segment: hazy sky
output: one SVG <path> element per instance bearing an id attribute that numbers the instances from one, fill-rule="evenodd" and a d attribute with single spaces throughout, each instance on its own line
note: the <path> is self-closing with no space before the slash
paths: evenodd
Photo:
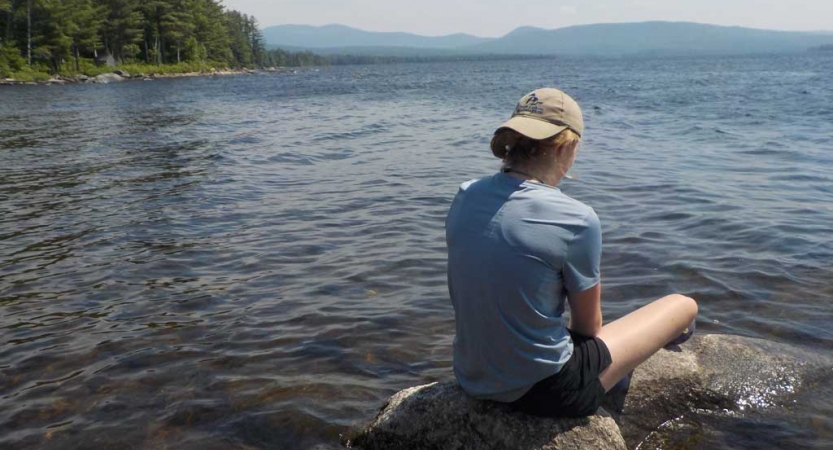
<path id="1" fill-rule="evenodd" d="M 570 25 L 605 22 L 627 22 L 653 20 L 686 21 L 782 30 L 833 30 L 833 0 L 524 0 L 223 0 L 227 7 L 255 16 L 263 27 L 281 24 L 300 24 L 319 25 L 338 23 L 372 31 L 404 31 L 427 35 L 440 35 L 461 32 L 482 36 L 501 36 L 519 26 L 526 25 L 548 28 L 556 28 Z"/>

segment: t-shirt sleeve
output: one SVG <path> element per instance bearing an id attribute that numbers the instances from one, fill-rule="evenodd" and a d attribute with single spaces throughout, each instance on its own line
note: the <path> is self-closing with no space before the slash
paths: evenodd
<path id="1" fill-rule="evenodd" d="M 598 217 L 592 209 L 585 218 L 586 226 L 574 236 L 569 246 L 562 270 L 565 286 L 568 292 L 582 292 L 594 286 L 600 282 L 600 263 L 602 244 L 601 227 Z"/>

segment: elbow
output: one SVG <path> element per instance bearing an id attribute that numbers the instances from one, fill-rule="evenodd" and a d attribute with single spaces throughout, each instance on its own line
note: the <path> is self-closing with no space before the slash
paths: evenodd
<path id="1" fill-rule="evenodd" d="M 595 324 L 594 324 L 590 327 L 589 328 L 585 334 L 587 337 L 591 337 L 593 338 L 597 337 L 600 332 L 602 328 L 602 324 L 601 319 Z"/>
<path id="2" fill-rule="evenodd" d="M 600 332 L 602 328 L 602 318 L 598 316 L 598 319 L 591 323 L 577 323 L 573 322 L 571 325 L 571 330 L 576 333 L 583 336 L 592 338 L 597 337 Z"/>

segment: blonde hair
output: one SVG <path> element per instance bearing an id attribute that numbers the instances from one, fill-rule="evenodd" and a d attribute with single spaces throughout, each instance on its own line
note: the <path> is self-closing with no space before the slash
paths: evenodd
<path id="1" fill-rule="evenodd" d="M 494 156 L 503 160 L 505 166 L 527 161 L 534 160 L 551 151 L 555 151 L 576 146 L 580 140 L 579 136 L 569 128 L 551 138 L 543 140 L 535 140 L 527 137 L 509 128 L 501 128 L 495 132 L 490 144 Z"/>

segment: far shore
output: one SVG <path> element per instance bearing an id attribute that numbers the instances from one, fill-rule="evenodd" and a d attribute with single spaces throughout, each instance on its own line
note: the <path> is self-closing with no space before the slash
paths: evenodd
<path id="1" fill-rule="evenodd" d="M 297 68 L 283 67 L 270 67 L 256 70 L 250 69 L 226 69 L 176 73 L 152 73 L 148 74 L 138 73 L 131 74 L 124 70 L 116 69 L 111 72 L 100 74 L 96 76 L 79 75 L 69 76 L 57 75 L 47 80 L 39 81 L 24 81 L 11 78 L 0 79 L 0 86 L 7 85 L 46 85 L 85 84 L 105 84 L 133 80 L 140 80 L 149 81 L 157 79 L 215 76 L 248 75 L 259 72 L 280 73 L 297 73 Z"/>

